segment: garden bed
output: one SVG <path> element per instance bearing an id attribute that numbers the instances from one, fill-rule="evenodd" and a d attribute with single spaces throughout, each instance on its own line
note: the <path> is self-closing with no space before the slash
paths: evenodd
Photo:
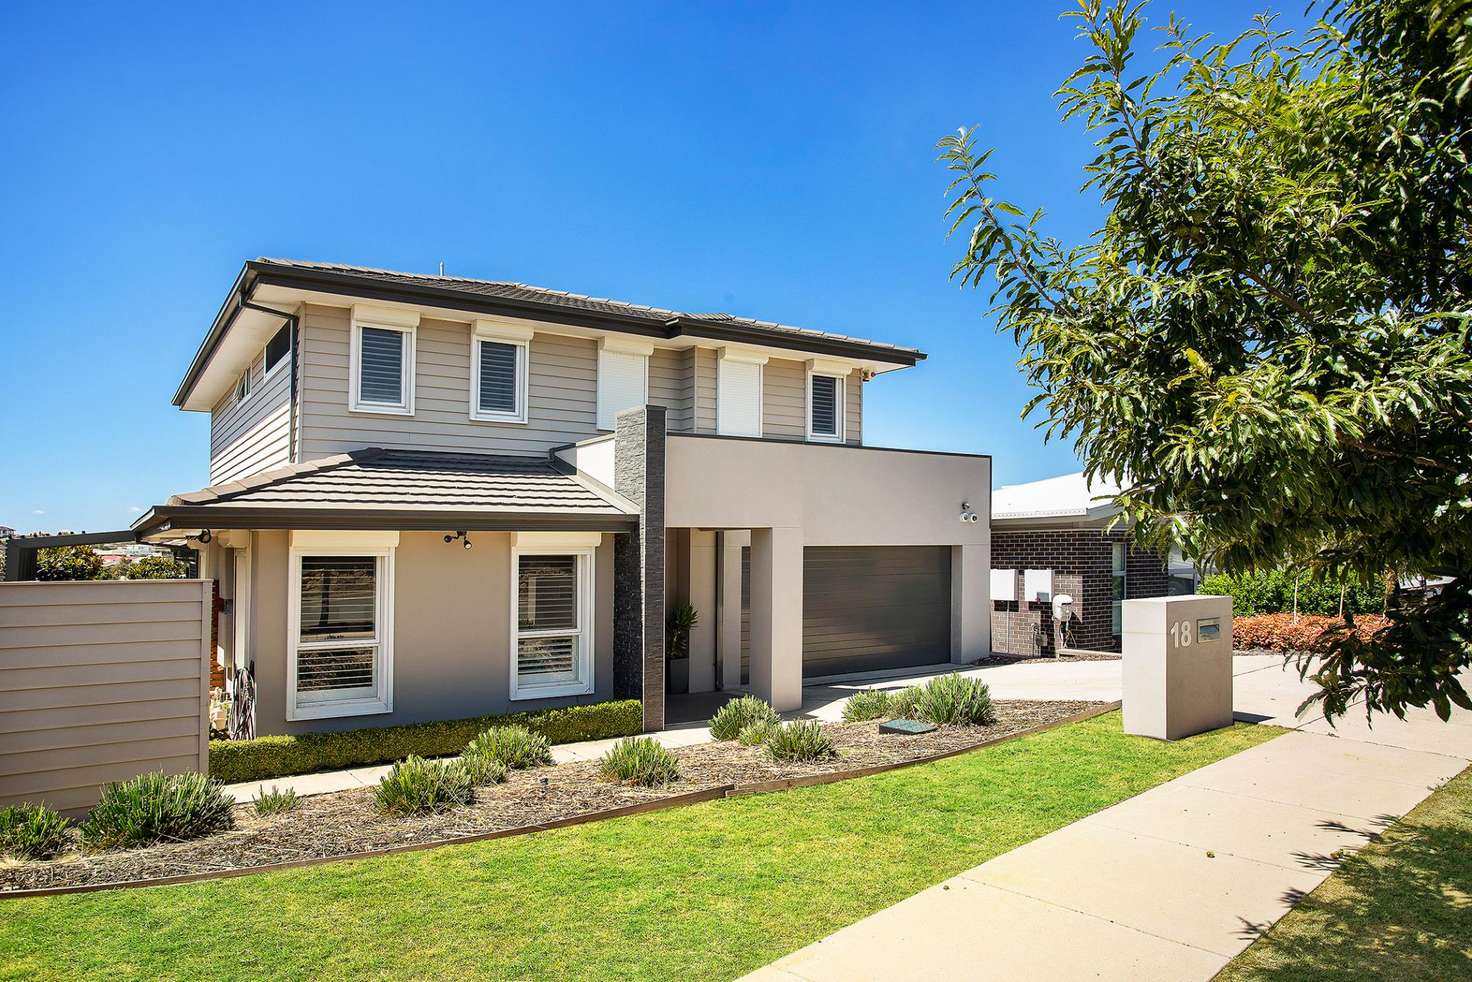
<path id="1" fill-rule="evenodd" d="M 248 801 L 235 806 L 236 829 L 198 840 L 117 852 L 72 853 L 53 861 L 0 864 L 0 891 L 112 884 L 171 877 L 207 875 L 366 853 L 563 822 L 716 789 L 731 793 L 898 765 L 967 749 L 1058 722 L 1101 705 L 1088 702 L 1034 702 L 997 700 L 995 724 L 947 727 L 917 736 L 879 734 L 877 722 L 824 724 L 838 751 L 837 758 L 813 763 L 775 763 L 760 748 L 725 742 L 675 749 L 682 777 L 677 782 L 655 789 L 619 786 L 600 779 L 597 762 L 577 762 L 513 772 L 505 783 L 478 789 L 475 803 L 440 815 L 401 817 L 380 815 L 375 808 L 373 787 L 304 798 L 294 812 L 260 817 Z"/>

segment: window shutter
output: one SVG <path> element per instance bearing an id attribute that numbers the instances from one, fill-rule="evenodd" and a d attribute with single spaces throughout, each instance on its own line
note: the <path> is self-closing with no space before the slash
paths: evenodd
<path id="1" fill-rule="evenodd" d="M 836 436 L 838 432 L 838 380 L 832 376 L 814 375 L 811 378 L 811 432 L 817 436 Z"/>
<path id="2" fill-rule="evenodd" d="M 760 364 L 723 358 L 719 363 L 717 405 L 718 433 L 726 435 L 761 436 L 761 390 L 762 368 Z"/>
<path id="3" fill-rule="evenodd" d="M 403 367 L 405 334 L 398 331 L 363 326 L 361 330 L 361 353 L 359 399 L 363 402 L 396 405 L 403 405 Z"/>
<path id="4" fill-rule="evenodd" d="M 615 430 L 617 414 L 623 411 L 645 405 L 648 357 L 644 355 L 606 349 L 599 351 L 598 378 L 598 401 L 597 424 L 600 429 Z"/>
<path id="5" fill-rule="evenodd" d="M 517 414 L 518 410 L 517 402 L 518 384 L 517 375 L 518 345 L 482 340 L 478 342 L 479 348 L 479 411 L 487 413 Z"/>

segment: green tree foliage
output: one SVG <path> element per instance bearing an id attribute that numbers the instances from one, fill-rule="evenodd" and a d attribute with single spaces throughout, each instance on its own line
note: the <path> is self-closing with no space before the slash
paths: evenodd
<path id="1" fill-rule="evenodd" d="M 182 579 L 187 575 L 187 568 L 185 563 L 170 556 L 158 555 L 149 555 L 126 564 L 120 572 L 121 577 L 129 579 Z"/>
<path id="2" fill-rule="evenodd" d="M 1098 231 L 1083 243 L 1067 245 L 1040 232 L 1041 215 L 991 197 L 987 159 L 968 130 L 940 142 L 941 157 L 953 174 L 952 227 L 969 233 L 954 275 L 967 287 L 995 278 L 992 296 L 999 327 L 1016 338 L 1027 378 L 1040 392 L 1027 408 L 1050 438 L 1072 439 L 1090 475 L 1127 475 L 1119 503 L 1146 544 L 1173 545 L 1229 573 L 1292 566 L 1335 586 L 1346 577 L 1370 587 L 1392 572 L 1456 578 L 1440 593 L 1394 592 L 1388 627 L 1366 641 L 1342 630 L 1301 666 L 1321 686 L 1314 698 L 1331 717 L 1362 695 L 1368 711 L 1432 704 L 1444 718 L 1453 703 L 1472 709 L 1454 674 L 1472 661 L 1472 361 L 1468 349 L 1472 262 L 1466 248 L 1472 204 L 1472 22 L 1466 0 L 1335 0 L 1301 37 L 1278 31 L 1269 15 L 1227 42 L 1196 36 L 1174 16 L 1165 24 L 1156 68 L 1137 68 L 1145 4 L 1083 0 L 1071 15 L 1094 50 L 1059 91 L 1064 120 L 1080 120 L 1097 140 L 1084 187 L 1100 195 L 1106 217 Z"/>
<path id="3" fill-rule="evenodd" d="M 101 558 L 91 546 L 80 545 L 42 549 L 38 551 L 36 579 L 43 581 L 62 581 L 91 580 L 107 578 Z"/>
<path id="4" fill-rule="evenodd" d="M 1237 616 L 1277 613 L 1291 613 L 1294 609 L 1295 580 L 1297 587 L 1297 610 L 1300 614 L 1334 616 L 1339 615 L 1342 586 L 1344 613 L 1348 616 L 1363 614 L 1380 614 L 1385 606 L 1384 586 L 1380 584 L 1367 587 L 1355 581 L 1346 581 L 1338 585 L 1281 568 L 1263 572 L 1223 573 L 1208 575 L 1202 581 L 1199 594 L 1229 594 L 1233 599 L 1233 613 Z"/>

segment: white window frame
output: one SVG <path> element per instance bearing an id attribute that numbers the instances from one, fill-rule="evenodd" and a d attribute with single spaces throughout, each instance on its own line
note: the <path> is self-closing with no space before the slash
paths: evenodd
<path id="1" fill-rule="evenodd" d="M 1128 544 L 1123 542 L 1113 541 L 1111 545 L 1111 563 L 1110 582 L 1111 604 L 1111 635 L 1118 636 L 1122 635 L 1122 601 L 1127 597 L 1128 581 Z M 1120 600 L 1113 599 L 1113 586 L 1116 576 L 1121 583 Z M 1116 557 L 1122 558 L 1116 567 Z"/>
<path id="2" fill-rule="evenodd" d="M 398 533 L 313 533 L 293 532 L 289 556 L 288 616 L 287 621 L 287 695 L 286 720 L 292 721 L 392 713 L 393 708 L 394 570 L 394 556 Z M 304 643 L 300 641 L 302 558 L 313 556 L 377 557 L 375 639 Z M 370 698 L 327 700 L 301 703 L 297 687 L 297 653 L 299 649 L 314 650 L 377 646 L 374 695 Z"/>
<path id="3" fill-rule="evenodd" d="M 640 405 L 647 405 L 649 401 L 649 364 L 654 345 L 628 339 L 604 337 L 599 340 L 596 391 L 596 411 L 595 422 L 598 429 L 604 432 L 613 432 L 616 428 L 616 414 L 638 406 L 615 409 L 610 408 L 605 411 L 609 397 L 606 388 L 606 374 L 603 369 L 605 353 L 638 357 L 642 359 L 642 393 Z"/>
<path id="4" fill-rule="evenodd" d="M 248 401 L 253 390 L 251 379 L 252 364 L 247 365 L 237 380 L 234 390 L 234 405 L 241 405 Z"/>
<path id="5" fill-rule="evenodd" d="M 839 372 L 814 370 L 810 369 L 807 374 L 805 416 L 806 436 L 808 440 L 818 442 L 842 443 L 845 439 L 846 419 L 846 387 L 847 375 Z M 818 377 L 835 379 L 835 432 L 831 434 L 817 433 L 813 428 L 813 380 Z"/>
<path id="6" fill-rule="evenodd" d="M 414 416 L 418 313 L 391 309 L 369 308 L 354 306 L 350 331 L 349 412 L 383 415 Z M 397 403 L 385 403 L 366 401 L 361 396 L 361 332 L 364 327 L 400 333 L 403 337 L 403 357 L 401 363 L 401 401 Z"/>
<path id="7" fill-rule="evenodd" d="M 765 366 L 768 359 L 766 355 L 723 346 L 719 353 L 717 367 L 716 394 L 716 433 L 720 435 L 759 438 L 764 436 Z M 755 432 L 736 432 L 727 429 L 723 423 L 721 373 L 726 362 L 752 364 L 757 365 L 756 422 Z"/>
<path id="8" fill-rule="evenodd" d="M 510 552 L 509 663 L 509 691 L 511 700 L 528 700 L 592 694 L 595 690 L 594 657 L 596 605 L 596 550 L 602 534 L 521 533 L 514 535 Z M 519 564 L 522 556 L 577 556 L 578 602 L 578 630 L 554 629 L 521 631 L 519 627 Z M 578 679 L 560 683 L 524 686 L 519 681 L 519 640 L 523 638 L 560 637 L 571 636 L 578 638 L 577 665 Z"/>
<path id="9" fill-rule="evenodd" d="M 473 325 L 471 335 L 471 376 L 469 394 L 469 417 L 472 421 L 515 424 L 528 423 L 529 377 L 529 347 L 533 334 L 530 328 L 478 319 Z M 480 373 L 481 369 L 480 346 L 482 342 L 512 345 L 517 348 L 516 367 L 516 409 L 512 412 L 482 410 L 480 406 Z"/>

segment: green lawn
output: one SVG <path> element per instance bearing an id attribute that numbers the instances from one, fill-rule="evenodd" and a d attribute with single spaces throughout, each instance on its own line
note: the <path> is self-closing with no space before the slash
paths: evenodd
<path id="1" fill-rule="evenodd" d="M 1112 714 L 943 761 L 843 783 L 715 802 L 510 839 L 198 884 L 0 903 L 0 978 L 49 978 L 95 975 L 111 978 L 418 977 L 720 979 L 736 977 L 975 864 L 1164 781 L 1269 739 L 1282 731 L 1245 725 L 1171 744 L 1122 735 L 1119 714 Z"/>
<path id="2" fill-rule="evenodd" d="M 1345 860 L 1341 868 L 1226 968 L 1217 980 L 1293 982 L 1334 979 L 1443 980 L 1472 978 L 1472 772 L 1470 768 L 1423 802 L 1377 841 Z"/>

